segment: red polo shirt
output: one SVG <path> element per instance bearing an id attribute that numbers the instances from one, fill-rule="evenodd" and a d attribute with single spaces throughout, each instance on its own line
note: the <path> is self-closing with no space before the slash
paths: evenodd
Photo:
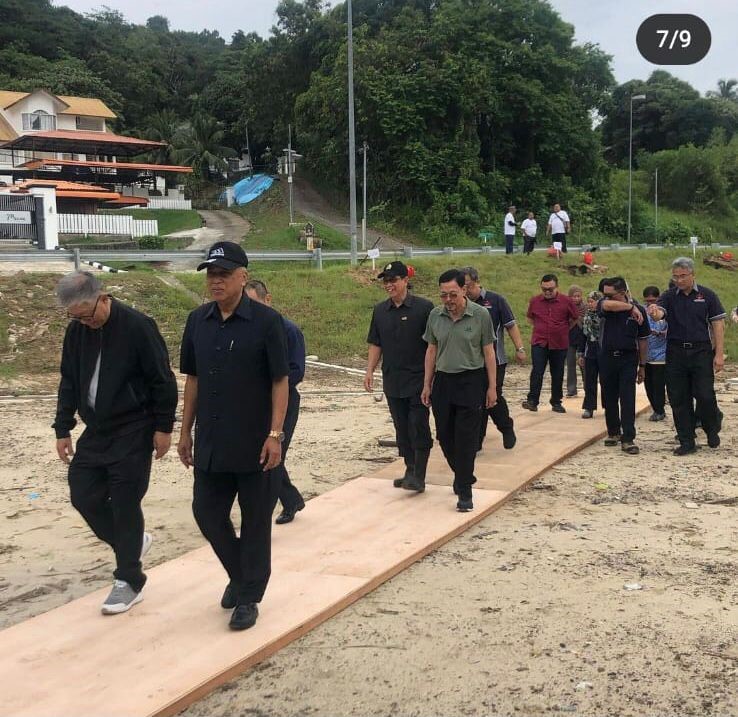
<path id="1" fill-rule="evenodd" d="M 527 312 L 527 317 L 533 321 L 533 330 L 531 344 L 543 346 L 552 349 L 567 349 L 569 345 L 569 335 L 570 319 L 575 321 L 578 317 L 577 309 L 568 296 L 559 293 L 549 300 L 540 294 L 531 298 Z"/>

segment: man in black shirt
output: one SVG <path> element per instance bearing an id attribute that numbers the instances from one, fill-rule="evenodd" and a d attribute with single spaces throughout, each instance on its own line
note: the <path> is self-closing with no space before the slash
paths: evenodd
<path id="1" fill-rule="evenodd" d="M 625 280 L 620 277 L 613 277 L 603 281 L 603 298 L 598 303 L 598 313 L 601 318 L 598 358 L 608 436 L 604 445 L 612 446 L 620 443 L 623 451 L 633 456 L 639 453 L 639 448 L 634 443 L 636 433 L 635 424 L 636 384 L 643 381 L 648 352 L 648 337 L 651 333 L 645 310 L 630 298 Z"/>
<path id="2" fill-rule="evenodd" d="M 116 562 L 113 589 L 101 607 L 104 615 L 125 612 L 141 600 L 146 577 L 142 570 L 141 560 L 151 545 L 152 536 L 145 532 L 141 502 L 148 489 L 153 449 L 158 460 L 169 450 L 178 395 L 176 381 L 170 367 L 166 346 L 153 319 L 111 298 L 91 272 L 75 272 L 62 278 L 57 285 L 57 298 L 71 320 L 65 334 L 61 363 L 61 376 L 55 422 L 56 448 L 60 459 L 69 466 L 68 478 L 72 503 L 99 538 L 114 547 Z M 75 412 L 86 425 L 74 452 L 70 432 L 76 425 Z"/>
<path id="3" fill-rule="evenodd" d="M 675 455 L 688 455 L 696 450 L 695 438 L 696 416 L 699 416 L 709 447 L 719 448 L 722 414 L 718 407 L 714 387 L 714 374 L 723 370 L 724 362 L 724 332 L 726 313 L 717 295 L 705 286 L 695 284 L 694 261 L 687 257 L 679 257 L 672 264 L 672 276 L 675 286 L 662 293 L 657 304 L 649 307 L 649 313 L 657 320 L 667 317 L 668 325 L 666 360 L 666 386 L 680 444 L 674 451 Z"/>
<path id="4" fill-rule="evenodd" d="M 281 462 L 284 420 L 288 401 L 288 367 L 284 324 L 279 314 L 268 306 L 250 300 L 243 292 L 248 279 L 246 253 L 234 242 L 216 242 L 197 270 L 207 269 L 207 288 L 214 301 L 195 309 L 188 317 L 182 341 L 180 368 L 186 377 L 181 435 L 177 450 L 184 466 L 194 466 L 193 510 L 196 521 L 231 579 L 220 602 L 225 609 L 234 608 L 229 626 L 236 631 L 254 626 L 271 571 L 271 517 L 277 498 L 280 476 L 273 471 Z M 241 537 L 237 537 L 229 515 L 237 495 L 241 512 Z M 191 429 L 196 422 L 194 453 Z"/>
<path id="5" fill-rule="evenodd" d="M 425 353 L 427 346 L 422 337 L 425 329 L 428 316 L 433 308 L 432 302 L 409 293 L 409 269 L 402 261 L 395 261 L 386 265 L 378 277 L 382 281 L 389 298 L 375 305 L 367 339 L 369 345 L 367 370 L 364 381 L 365 390 L 373 391 L 373 376 L 377 365 L 382 357 L 383 388 L 395 428 L 398 451 L 406 466 L 405 476 L 395 480 L 392 485 L 419 492 L 424 492 L 426 470 L 430 451 L 433 443 L 429 425 L 429 410 L 420 400 L 423 385 Z"/>

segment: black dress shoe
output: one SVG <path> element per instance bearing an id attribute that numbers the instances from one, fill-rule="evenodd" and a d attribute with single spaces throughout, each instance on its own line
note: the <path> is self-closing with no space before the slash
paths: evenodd
<path id="1" fill-rule="evenodd" d="M 469 512 L 473 510 L 473 501 L 471 497 L 467 498 L 462 498 L 460 497 L 457 502 L 457 511 L 462 512 Z"/>
<path id="2" fill-rule="evenodd" d="M 221 599 L 221 607 L 225 609 L 232 609 L 236 607 L 237 603 L 237 590 L 233 583 L 229 583 L 226 587 L 224 591 L 223 595 Z"/>
<path id="3" fill-rule="evenodd" d="M 244 630 L 253 626 L 257 620 L 258 614 L 258 608 L 256 603 L 244 603 L 236 606 L 230 618 L 229 627 L 233 630 Z"/>
<path id="4" fill-rule="evenodd" d="M 402 488 L 405 479 L 404 478 L 398 478 L 393 480 L 393 487 L 398 488 Z"/>
<path id="5" fill-rule="evenodd" d="M 718 433 L 707 433 L 707 443 L 710 448 L 718 448 L 720 445 L 720 438 Z"/>
<path id="6" fill-rule="evenodd" d="M 553 412 L 562 413 L 566 413 L 566 409 L 560 404 L 553 404 L 552 406 L 552 410 Z"/>
<path id="7" fill-rule="evenodd" d="M 512 449 L 516 444 L 516 435 L 513 429 L 511 428 L 506 430 L 502 432 L 503 445 L 504 449 Z"/>
<path id="8" fill-rule="evenodd" d="M 535 412 L 539 410 L 537 404 L 534 404 L 526 400 L 522 404 L 522 408 Z"/>
<path id="9" fill-rule="evenodd" d="M 695 444 L 681 444 L 672 451 L 675 456 L 682 456 L 694 453 L 698 450 Z"/>
<path id="10" fill-rule="evenodd" d="M 280 514 L 275 521 L 276 524 L 285 524 L 293 521 L 297 512 L 298 512 L 305 508 L 305 504 L 303 500 L 302 502 L 297 505 L 293 508 L 284 508 Z"/>
<path id="11" fill-rule="evenodd" d="M 402 486 L 405 490 L 414 491 L 418 493 L 421 493 L 425 491 L 425 482 L 420 480 L 413 476 L 404 480 Z"/>

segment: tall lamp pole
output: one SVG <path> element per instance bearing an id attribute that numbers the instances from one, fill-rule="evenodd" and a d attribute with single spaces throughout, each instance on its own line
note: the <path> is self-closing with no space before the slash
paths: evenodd
<path id="1" fill-rule="evenodd" d="M 354 103 L 353 58 L 352 6 L 352 0 L 347 0 L 347 30 L 348 34 L 347 47 L 348 75 L 348 111 L 349 133 L 349 173 L 350 195 L 350 257 L 351 265 L 357 265 L 357 219 L 356 196 L 356 161 Z"/>
<path id="2" fill-rule="evenodd" d="M 366 244 L 367 224 L 367 165 L 368 143 L 364 140 L 361 152 L 363 155 L 363 183 L 362 187 L 363 193 L 363 207 L 362 230 L 362 251 L 366 250 L 367 242 Z"/>
<path id="3" fill-rule="evenodd" d="M 628 210 L 627 233 L 627 243 L 629 244 L 631 240 L 631 228 L 632 206 L 632 152 L 633 130 L 633 104 L 634 100 L 642 100 L 646 99 L 646 94 L 630 95 L 629 146 L 629 164 L 628 187 Z"/>

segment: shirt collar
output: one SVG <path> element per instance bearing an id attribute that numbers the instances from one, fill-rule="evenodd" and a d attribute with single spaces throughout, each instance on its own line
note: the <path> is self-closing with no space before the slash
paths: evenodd
<path id="1" fill-rule="evenodd" d="M 471 308 L 474 303 L 469 297 L 467 297 L 465 310 L 461 316 L 473 316 L 473 309 Z M 444 314 L 450 318 L 452 318 L 445 305 L 443 305 L 442 308 L 441 313 Z"/>
<path id="2" fill-rule="evenodd" d="M 404 305 L 404 306 L 411 307 L 414 302 L 414 300 L 411 293 L 408 291 L 405 298 L 402 303 L 398 306 L 395 305 L 391 298 L 388 298 L 386 302 L 386 310 L 390 311 L 394 308 L 399 308 Z"/>
<path id="3" fill-rule="evenodd" d="M 245 320 L 250 320 L 252 316 L 251 305 L 251 301 L 245 293 L 242 296 L 241 300 L 235 309 L 232 315 L 236 315 Z M 221 317 L 217 302 L 213 301 L 210 304 L 208 309 L 205 314 L 205 319 L 214 318 L 221 319 Z"/>

